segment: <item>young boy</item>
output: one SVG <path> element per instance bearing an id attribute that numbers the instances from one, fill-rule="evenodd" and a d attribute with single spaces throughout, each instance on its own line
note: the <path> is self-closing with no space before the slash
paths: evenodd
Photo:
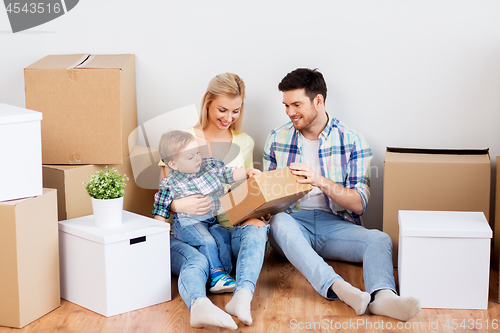
<path id="1" fill-rule="evenodd" d="M 201 158 L 197 142 L 194 136 L 187 132 L 181 131 L 172 131 L 163 134 L 159 146 L 160 155 L 164 163 L 172 170 L 160 183 L 160 191 L 155 194 L 154 209 L 152 213 L 155 219 L 165 221 L 169 216 L 170 206 L 173 200 L 196 194 L 208 195 L 213 201 L 213 209 L 204 215 L 192 215 L 181 213 L 173 214 L 173 229 L 174 237 L 198 249 L 208 259 L 210 271 L 210 293 L 233 292 L 236 283 L 223 268 L 219 255 L 219 250 L 215 240 L 207 229 L 218 223 L 216 216 L 221 204 L 219 200 L 224 194 L 222 183 L 230 184 L 242 180 L 260 173 L 260 169 L 227 167 L 222 160 L 211 158 Z"/>

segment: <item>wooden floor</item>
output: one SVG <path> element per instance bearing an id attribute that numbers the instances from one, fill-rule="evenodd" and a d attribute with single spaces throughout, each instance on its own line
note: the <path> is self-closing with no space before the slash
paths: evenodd
<path id="1" fill-rule="evenodd" d="M 329 301 L 319 296 L 302 275 L 287 261 L 271 253 L 266 255 L 265 262 L 257 286 L 252 304 L 252 314 L 254 322 L 251 326 L 246 326 L 234 318 L 241 332 L 293 332 L 297 331 L 320 332 L 424 332 L 500 332 L 500 306 L 497 302 L 498 298 L 498 271 L 492 270 L 490 278 L 490 299 L 487 311 L 479 310 L 459 310 L 425 309 L 409 322 L 402 322 L 385 317 L 370 315 L 357 316 L 352 309 L 340 301 Z M 172 301 L 116 316 L 107 318 L 62 299 L 62 306 L 22 329 L 13 329 L 0 327 L 0 333 L 91 332 L 121 333 L 200 332 L 219 332 L 224 330 L 213 327 L 206 329 L 193 329 L 189 324 L 189 313 L 177 290 L 177 280 L 174 276 L 172 283 Z M 354 286 L 363 289 L 362 270 L 361 265 L 329 261 L 335 270 Z M 231 294 L 209 295 L 213 303 L 223 309 L 226 304 L 231 299 Z"/>

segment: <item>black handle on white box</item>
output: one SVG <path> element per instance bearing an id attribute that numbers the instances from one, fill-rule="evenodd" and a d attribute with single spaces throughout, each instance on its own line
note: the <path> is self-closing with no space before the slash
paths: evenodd
<path id="1" fill-rule="evenodd" d="M 130 239 L 130 245 L 136 244 L 138 243 L 145 242 L 146 240 L 146 236 L 140 236 L 142 237 L 133 238 L 135 239 Z"/>

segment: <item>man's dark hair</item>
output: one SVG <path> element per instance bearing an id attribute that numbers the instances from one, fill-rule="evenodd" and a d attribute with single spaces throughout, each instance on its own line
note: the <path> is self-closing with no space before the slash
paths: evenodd
<path id="1" fill-rule="evenodd" d="M 323 95 L 323 100 L 326 101 L 327 94 L 327 90 L 326 83 L 324 79 L 322 74 L 316 69 L 311 70 L 307 68 L 299 68 L 287 74 L 278 85 L 278 89 L 283 92 L 299 89 L 305 89 L 305 93 L 309 98 L 311 102 L 319 94 Z"/>

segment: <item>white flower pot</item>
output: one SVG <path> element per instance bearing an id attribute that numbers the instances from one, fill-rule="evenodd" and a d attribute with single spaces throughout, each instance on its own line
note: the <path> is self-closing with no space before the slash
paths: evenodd
<path id="1" fill-rule="evenodd" d="M 92 198 L 92 203 L 94 219 L 96 225 L 100 227 L 115 227 L 120 226 L 122 222 L 123 208 L 123 197 L 112 199 L 98 199 Z"/>

